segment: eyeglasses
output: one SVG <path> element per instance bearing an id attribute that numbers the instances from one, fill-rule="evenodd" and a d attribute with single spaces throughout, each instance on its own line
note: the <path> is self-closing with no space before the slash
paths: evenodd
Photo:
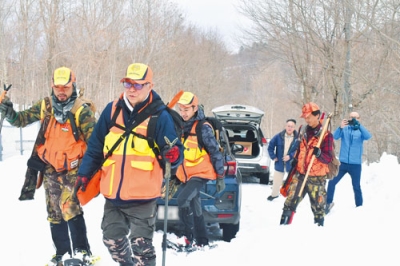
<path id="1" fill-rule="evenodd" d="M 137 90 L 141 90 L 148 84 L 150 83 L 140 84 L 136 83 L 132 83 L 124 81 L 123 84 L 124 88 L 129 89 L 133 87 L 133 88 Z"/>

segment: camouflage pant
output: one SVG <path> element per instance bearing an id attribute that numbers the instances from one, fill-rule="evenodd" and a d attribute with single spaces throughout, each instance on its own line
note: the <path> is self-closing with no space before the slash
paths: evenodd
<path id="1" fill-rule="evenodd" d="M 325 214 L 324 209 L 325 209 L 326 195 L 326 191 L 325 187 L 326 183 L 326 176 L 308 176 L 307 180 L 301 195 L 297 199 L 297 196 L 300 190 L 304 180 L 304 175 L 295 174 L 293 178 L 289 188 L 289 192 L 285 202 L 283 210 L 295 210 L 298 205 L 307 193 L 308 194 L 310 201 L 312 211 L 315 219 L 319 220 L 323 218 Z"/>
<path id="2" fill-rule="evenodd" d="M 106 199 L 103 220 L 101 225 L 103 232 L 103 241 L 114 261 L 118 262 L 122 265 L 127 266 L 155 266 L 156 262 L 156 258 L 155 249 L 152 242 L 155 227 L 156 213 L 156 200 L 143 203 L 133 203 L 120 206 L 116 206 Z M 127 239 L 128 234 L 130 240 Z"/>
<path id="3" fill-rule="evenodd" d="M 73 218 L 78 215 L 83 213 L 83 212 L 78 200 L 73 196 L 73 190 L 77 175 L 77 171 L 76 169 L 69 171 L 57 172 L 51 167 L 46 169 L 44 176 L 43 185 L 45 190 L 47 210 L 48 214 L 48 221 L 55 224 L 59 224 L 63 220 L 67 221 Z"/>

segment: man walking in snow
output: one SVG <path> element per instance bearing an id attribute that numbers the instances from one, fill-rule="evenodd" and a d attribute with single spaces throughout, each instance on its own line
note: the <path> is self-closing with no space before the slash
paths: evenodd
<path id="1" fill-rule="evenodd" d="M 337 140 L 341 139 L 341 143 L 339 159 L 341 163 L 339 168 L 339 172 L 337 176 L 328 182 L 327 196 L 326 213 L 328 213 L 333 205 L 333 201 L 335 188 L 345 174 L 348 173 L 351 177 L 356 207 L 363 206 L 363 200 L 360 181 L 361 179 L 363 144 L 364 141 L 369 140 L 372 136 L 368 130 L 364 126 L 360 124 L 360 115 L 356 112 L 351 112 L 348 119 L 342 119 L 340 127 L 337 128 L 333 134 L 334 139 Z"/>
<path id="2" fill-rule="evenodd" d="M 50 223 L 51 233 L 56 253 L 47 265 L 62 265 L 62 260 L 72 256 L 88 261 L 91 254 L 86 232 L 86 227 L 82 209 L 78 200 L 73 196 L 73 190 L 77 175 L 78 167 L 86 149 L 86 145 L 95 125 L 95 115 L 88 105 L 79 100 L 77 92 L 75 74 L 68 68 L 62 67 L 55 70 L 52 79 L 52 93 L 49 100 L 52 112 L 47 112 L 45 99 L 39 101 L 27 110 L 16 112 L 13 108 L 13 103 L 7 97 L 0 104 L 0 111 L 10 124 L 17 127 L 24 127 L 37 121 L 43 122 L 45 116 L 50 115 L 47 128 L 44 134 L 45 142 L 37 146 L 38 159 L 34 161 L 28 161 L 28 165 L 43 173 L 43 184 L 45 191 L 48 216 L 47 219 Z M 70 112 L 76 109 L 75 116 Z M 78 138 L 74 138 L 74 132 L 77 133 Z"/>
<path id="3" fill-rule="evenodd" d="M 196 125 L 205 119 L 205 115 L 203 110 L 199 105 L 197 96 L 190 92 L 184 92 L 178 101 L 179 112 L 184 121 L 182 142 L 184 146 L 184 160 L 181 166 L 179 166 L 176 176 L 183 183 L 181 191 L 177 198 L 179 213 L 179 217 L 184 227 L 183 232 L 183 239 L 182 243 L 186 248 L 190 249 L 192 245 L 201 246 L 208 245 L 208 237 L 201 206 L 200 193 L 201 188 L 210 180 L 216 180 L 216 188 L 218 193 L 224 190 L 225 186 L 224 179 L 224 163 L 223 156 L 219 149 L 219 145 L 214 135 L 212 125 L 205 121 L 201 126 L 201 136 L 196 135 Z M 203 139 L 204 147 L 199 147 L 199 138 Z"/>
<path id="4" fill-rule="evenodd" d="M 125 77 L 121 79 L 123 91 L 119 97 L 105 107 L 94 130 L 78 173 L 78 177 L 75 187 L 85 191 L 92 173 L 101 166 L 100 192 L 105 198 L 104 212 L 101 227 L 103 231 L 103 241 L 114 261 L 124 266 L 156 266 L 156 255 L 153 243 L 157 208 L 156 199 L 160 197 L 163 178 L 163 165 L 169 160 L 172 169 L 176 169 L 183 159 L 182 145 L 179 139 L 175 145 L 170 146 L 166 139 L 172 142 L 178 138 L 171 115 L 165 108 L 165 104 L 159 105 L 156 110 L 158 117 L 155 127 L 155 136 L 150 137 L 148 133 L 149 121 L 153 113 L 147 111 L 152 110 L 154 104 L 161 102 L 161 98 L 153 89 L 153 72 L 149 66 L 141 63 L 135 63 L 128 66 Z M 103 160 L 105 155 L 109 156 L 105 162 Z M 154 148 L 150 147 L 151 143 Z"/>
<path id="5" fill-rule="evenodd" d="M 314 218 L 314 222 L 320 226 L 324 226 L 325 204 L 326 191 L 325 189 L 327 174 L 329 172 L 328 165 L 332 160 L 333 140 L 333 136 L 328 130 L 325 135 L 321 136 L 322 130 L 322 125 L 320 119 L 321 112 L 319 106 L 313 102 L 309 102 L 302 107 L 302 112 L 301 117 L 305 119 L 307 125 L 305 133 L 300 142 L 298 160 L 296 167 L 296 172 L 290 184 L 288 196 L 284 204 L 283 211 L 280 224 L 290 224 L 291 221 L 298 204 L 299 204 L 306 194 L 308 194 Z M 299 194 L 311 161 L 312 163 L 303 191 Z M 320 137 L 323 138 L 320 147 L 316 147 Z M 311 159 L 315 156 L 314 160 Z"/>

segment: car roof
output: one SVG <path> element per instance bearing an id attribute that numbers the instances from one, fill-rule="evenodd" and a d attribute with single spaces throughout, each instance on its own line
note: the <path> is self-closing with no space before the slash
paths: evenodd
<path id="1" fill-rule="evenodd" d="M 215 117 L 221 121 L 232 122 L 236 121 L 240 122 L 244 121 L 258 123 L 256 124 L 260 125 L 262 117 L 264 116 L 264 112 L 261 110 L 253 106 L 237 104 L 232 105 L 225 105 L 214 108 L 212 111 Z"/>

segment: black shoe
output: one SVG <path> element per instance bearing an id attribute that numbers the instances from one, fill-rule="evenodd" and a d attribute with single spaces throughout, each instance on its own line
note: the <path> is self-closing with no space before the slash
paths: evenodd
<path id="1" fill-rule="evenodd" d="M 269 196 L 267 199 L 267 200 L 272 201 L 277 198 L 278 198 L 278 196 L 272 197 L 274 196 Z"/>

